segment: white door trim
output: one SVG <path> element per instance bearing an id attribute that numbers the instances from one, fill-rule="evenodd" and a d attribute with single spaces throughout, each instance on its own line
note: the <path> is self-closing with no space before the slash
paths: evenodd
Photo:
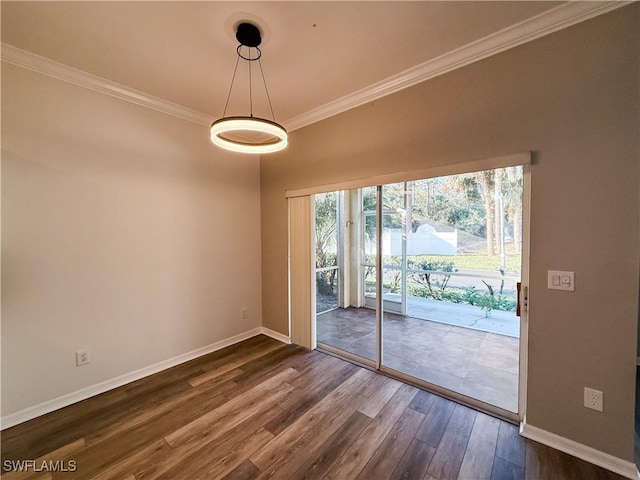
<path id="1" fill-rule="evenodd" d="M 522 226 L 521 287 L 527 292 L 529 284 L 530 227 L 531 185 L 531 164 L 522 165 L 523 171 Z M 525 417 L 526 413 L 528 358 L 529 302 L 527 298 L 527 305 L 521 307 L 520 325 L 520 329 L 518 393 L 518 416 L 521 422 Z"/>

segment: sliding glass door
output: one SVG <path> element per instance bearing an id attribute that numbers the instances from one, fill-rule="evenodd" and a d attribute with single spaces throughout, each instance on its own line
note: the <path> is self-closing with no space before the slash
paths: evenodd
<path id="1" fill-rule="evenodd" d="M 517 413 L 520 353 L 520 318 L 516 315 L 517 287 L 523 268 L 523 189 L 525 178 L 523 167 L 517 166 L 499 169 L 362 188 L 316 196 L 316 249 L 317 329 L 319 346 L 445 394 L 501 412 Z M 335 226 L 332 243 L 326 241 L 327 223 Z M 335 209 L 326 207 L 329 196 L 335 199 Z"/>

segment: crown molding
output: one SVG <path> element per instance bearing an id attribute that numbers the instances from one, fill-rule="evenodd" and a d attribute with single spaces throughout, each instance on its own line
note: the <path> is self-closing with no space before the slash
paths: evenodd
<path id="1" fill-rule="evenodd" d="M 131 88 L 50 59 L 29 52 L 2 42 L 1 61 L 20 67 L 82 87 L 154 110 L 200 125 L 209 127 L 212 121 L 208 115 Z"/>
<path id="2" fill-rule="evenodd" d="M 412 86 L 520 45 L 632 3 L 628 1 L 613 0 L 605 2 L 573 1 L 562 4 L 538 15 L 380 81 L 353 93 L 292 118 L 283 123 L 288 131 L 293 131 Z M 2 61 L 145 107 L 209 128 L 212 120 L 208 115 L 148 94 L 7 44 L 2 43 L 1 56 Z"/>
<path id="3" fill-rule="evenodd" d="M 627 1 L 592 2 L 588 1 L 570 1 L 531 18 L 420 64 L 381 81 L 288 120 L 284 124 L 289 132 L 322 120 L 436 77 L 560 30 L 632 3 Z"/>

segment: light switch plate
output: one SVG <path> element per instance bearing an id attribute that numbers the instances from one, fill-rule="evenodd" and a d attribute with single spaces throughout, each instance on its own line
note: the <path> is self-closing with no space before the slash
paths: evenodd
<path id="1" fill-rule="evenodd" d="M 575 291 L 575 283 L 574 272 L 564 271 L 556 271 L 548 270 L 548 289 L 562 290 L 567 291 Z"/>

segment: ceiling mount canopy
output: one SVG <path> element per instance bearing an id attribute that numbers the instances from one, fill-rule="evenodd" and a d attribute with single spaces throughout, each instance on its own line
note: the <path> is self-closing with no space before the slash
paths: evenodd
<path id="1" fill-rule="evenodd" d="M 240 44 L 249 47 L 257 47 L 261 44 L 262 40 L 260 30 L 256 26 L 251 23 L 243 22 L 238 25 L 236 32 L 236 38 Z"/>
<path id="2" fill-rule="evenodd" d="M 214 144 L 222 148 L 235 152 L 261 154 L 275 152 L 286 148 L 288 140 L 286 129 L 275 121 L 273 110 L 260 60 L 262 53 L 259 46 L 263 40 L 259 28 L 252 23 L 242 22 L 236 28 L 236 38 L 239 43 L 237 50 L 238 56 L 222 118 L 215 121 L 211 126 L 211 139 Z M 226 116 L 229 103 L 240 60 L 246 61 L 248 65 L 249 77 L 249 116 Z M 264 88 L 271 113 L 272 120 L 253 116 L 252 63 L 257 61 L 259 67 Z"/>

